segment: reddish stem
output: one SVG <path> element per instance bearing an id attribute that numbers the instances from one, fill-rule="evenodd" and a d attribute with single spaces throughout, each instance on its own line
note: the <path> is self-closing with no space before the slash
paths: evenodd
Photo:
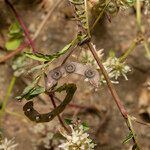
<path id="1" fill-rule="evenodd" d="M 64 129 L 68 132 L 69 132 L 68 128 L 66 127 L 63 121 L 60 116 L 59 114 L 58 116 L 57 116 L 60 123 Z M 55 102 L 54 99 L 54 98 L 52 94 L 48 95 L 50 96 L 52 103 L 55 109 L 57 107 Z"/>
<path id="2" fill-rule="evenodd" d="M 0 63 L 4 62 L 9 59 L 16 55 L 29 45 L 29 43 L 25 42 L 27 43 L 24 43 L 18 48 L 14 51 L 5 56 L 0 59 Z"/>
<path id="3" fill-rule="evenodd" d="M 104 67 L 95 50 L 92 44 L 90 43 L 88 43 L 87 46 L 88 46 L 90 50 L 93 55 L 93 56 L 95 59 L 102 72 L 102 74 L 103 74 L 106 81 L 109 89 L 119 109 L 122 115 L 126 120 L 128 116 L 128 114 L 119 97 L 116 91 L 114 86 L 111 82 L 107 73 L 107 72 Z"/>
<path id="4" fill-rule="evenodd" d="M 29 31 L 28 30 L 26 26 L 21 18 L 18 13 L 13 6 L 9 1 L 10 0 L 5 0 L 5 3 L 10 7 L 14 14 L 16 18 L 23 30 L 25 35 L 28 40 L 30 45 L 32 48 L 33 53 L 35 53 L 36 52 L 34 44 L 31 38 L 30 37 Z"/>

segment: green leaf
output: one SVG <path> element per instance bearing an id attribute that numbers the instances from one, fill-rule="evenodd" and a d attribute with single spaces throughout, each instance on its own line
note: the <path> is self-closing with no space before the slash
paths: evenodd
<path id="1" fill-rule="evenodd" d="M 34 97 L 35 97 L 40 94 L 44 92 L 45 92 L 45 88 L 38 85 L 37 84 L 40 78 L 38 78 L 34 81 L 28 86 L 24 89 L 22 94 L 20 96 L 16 97 L 19 101 L 20 100 L 24 98 L 27 100 L 29 100 L 33 98 Z"/>
<path id="2" fill-rule="evenodd" d="M 21 32 L 21 29 L 19 24 L 17 23 L 19 22 L 16 22 L 12 24 L 11 25 L 9 29 L 9 34 L 17 34 Z"/>
<path id="3" fill-rule="evenodd" d="M 114 51 L 112 50 L 110 50 L 109 53 L 109 57 L 114 58 L 116 55 Z"/>
<path id="4" fill-rule="evenodd" d="M 46 68 L 46 64 L 41 64 L 43 65 L 39 65 L 32 68 L 28 71 L 28 73 L 32 73 L 38 71 L 39 70 L 40 72 L 42 68 L 43 69 L 45 66 Z"/>
<path id="5" fill-rule="evenodd" d="M 83 122 L 82 124 L 84 131 L 88 131 L 89 129 L 89 127 L 87 123 Z"/>
<path id="6" fill-rule="evenodd" d="M 51 59 L 53 58 L 49 55 L 45 55 L 40 53 L 32 54 L 34 53 L 25 52 L 25 55 L 30 58 L 34 60 L 46 62 L 44 61 L 49 61 L 47 60 Z"/>
<path id="7" fill-rule="evenodd" d="M 5 45 L 6 49 L 10 51 L 17 49 L 20 45 L 22 41 L 22 39 L 11 39 L 7 41 Z"/>
<path id="8" fill-rule="evenodd" d="M 27 53 L 26 51 L 25 55 L 30 58 L 38 61 L 47 62 L 51 62 L 62 55 L 65 54 L 72 45 L 72 42 L 67 45 L 61 50 L 52 55 L 48 55 L 40 53 L 32 54 L 34 53 Z"/>
<path id="9" fill-rule="evenodd" d="M 27 92 L 25 93 L 27 94 L 22 94 L 22 95 L 17 97 L 18 100 L 20 100 L 24 98 L 27 100 L 29 100 L 35 97 L 44 92 L 45 92 L 45 88 L 38 85 L 34 87 Z M 26 88 L 25 90 L 27 90 Z"/>
<path id="10" fill-rule="evenodd" d="M 23 33 L 20 27 L 20 26 L 16 21 L 15 23 L 11 24 L 10 29 L 9 27 L 8 40 L 5 44 L 6 49 L 12 51 L 10 50 L 14 50 L 18 48 L 23 40 L 23 36 L 24 38 Z"/>
<path id="11" fill-rule="evenodd" d="M 123 142 L 123 144 L 125 144 L 129 142 L 134 136 L 132 132 L 130 130 L 130 132 L 126 138 Z"/>
<path id="12" fill-rule="evenodd" d="M 64 118 L 64 122 L 68 125 L 71 125 L 72 124 L 72 120 L 67 118 L 65 120 Z"/>

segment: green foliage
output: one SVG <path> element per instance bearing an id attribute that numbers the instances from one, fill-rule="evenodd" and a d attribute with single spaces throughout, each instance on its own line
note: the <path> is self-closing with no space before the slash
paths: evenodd
<path id="1" fill-rule="evenodd" d="M 23 34 L 23 33 L 18 23 L 16 22 L 12 24 L 11 25 L 9 29 L 8 38 L 9 38 L 7 42 L 5 44 L 6 49 L 10 51 L 14 50 L 18 48 L 22 42 L 24 37 Z"/>
<path id="2" fill-rule="evenodd" d="M 131 130 L 123 142 L 123 144 L 125 144 L 129 142 L 134 139 L 135 139 L 135 136 L 132 130 Z M 132 147 L 132 150 L 140 150 L 140 149 L 136 143 L 134 143 Z"/>
<path id="3" fill-rule="evenodd" d="M 42 69 L 46 67 L 48 67 L 48 65 L 46 64 L 41 64 L 43 65 L 39 65 L 34 67 L 29 70 L 28 69 L 28 73 L 33 73 L 39 71 L 41 72 L 41 68 Z"/>
<path id="4" fill-rule="evenodd" d="M 83 28 L 86 32 L 84 33 L 87 34 L 90 38 L 89 24 L 88 15 L 87 0 L 68 0 L 74 5 L 75 9 L 75 12 L 77 20 L 80 21 L 81 24 Z"/>
<path id="5" fill-rule="evenodd" d="M 132 141 L 132 139 L 134 136 L 131 130 L 123 142 L 123 144 L 125 144 L 129 142 L 131 139 Z"/>
<path id="6" fill-rule="evenodd" d="M 84 131 L 88 131 L 89 129 L 89 127 L 87 123 L 85 122 L 82 123 L 82 124 Z"/>
<path id="7" fill-rule="evenodd" d="M 50 55 L 47 55 L 39 53 L 34 53 L 36 54 L 26 52 L 25 55 L 30 58 L 38 61 L 47 62 L 51 62 L 62 55 L 66 53 L 73 44 L 72 42 L 68 44 L 67 44 L 63 49 L 59 51 L 54 54 Z"/>
<path id="8" fill-rule="evenodd" d="M 12 68 L 14 71 L 14 76 L 18 77 L 23 74 L 27 72 L 27 69 L 30 65 L 31 67 L 32 60 L 26 57 L 26 56 L 22 54 L 18 56 L 13 60 L 12 64 Z"/>
<path id="9" fill-rule="evenodd" d="M 71 125 L 72 124 L 72 120 L 67 118 L 65 120 L 64 118 L 64 122 L 68 125 Z"/>
<path id="10" fill-rule="evenodd" d="M 35 80 L 28 86 L 24 89 L 22 94 L 20 96 L 16 97 L 19 101 L 20 100 L 24 98 L 27 100 L 29 100 L 35 97 L 44 92 L 45 92 L 45 88 L 38 85 L 39 78 L 38 78 Z"/>

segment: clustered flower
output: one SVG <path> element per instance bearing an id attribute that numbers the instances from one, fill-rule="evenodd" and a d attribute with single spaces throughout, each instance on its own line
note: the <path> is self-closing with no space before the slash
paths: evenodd
<path id="1" fill-rule="evenodd" d="M 1 141 L 0 142 L 0 150 L 15 150 L 15 148 L 16 148 L 18 144 L 15 143 L 14 139 L 9 140 L 6 138 Z"/>
<path id="2" fill-rule="evenodd" d="M 77 125 L 71 124 L 73 125 L 69 125 L 71 130 L 71 133 L 69 134 L 64 131 L 65 130 L 59 132 L 66 138 L 66 141 L 60 145 L 59 144 L 59 148 L 61 148 L 63 150 L 94 150 L 94 146 L 95 148 L 96 144 L 94 144 L 92 140 L 89 138 L 89 134 L 85 132 L 87 131 L 85 130 L 83 125 L 75 124 Z"/>
<path id="3" fill-rule="evenodd" d="M 126 62 L 120 62 L 120 59 L 114 56 L 115 57 L 108 57 L 107 59 L 103 64 L 108 74 L 110 79 L 114 79 L 114 81 L 112 80 L 113 83 L 119 83 L 119 81 L 117 79 L 121 76 L 122 76 L 126 79 L 124 80 L 128 80 L 127 76 L 126 74 L 131 71 L 130 67 L 129 66 L 124 63 Z M 100 81 L 104 83 L 105 83 L 104 77 L 102 75 Z"/>
<path id="4" fill-rule="evenodd" d="M 103 65 L 107 72 L 109 77 L 112 82 L 113 83 L 117 84 L 119 83 L 118 78 L 122 76 L 126 79 L 124 80 L 128 80 L 127 75 L 127 73 L 131 71 L 131 68 L 124 62 L 120 61 L 120 59 L 115 56 L 114 52 L 111 52 L 108 58 L 105 61 L 103 58 L 104 52 L 103 54 L 103 49 L 102 49 L 98 51 L 96 49 L 95 45 L 92 46 L 94 47 L 96 52 L 97 52 L 97 54 L 102 61 Z M 90 51 L 83 51 L 81 55 L 81 62 L 87 64 L 89 64 L 93 66 L 97 69 L 99 69 L 99 67 L 91 54 Z M 100 78 L 100 84 L 106 83 L 106 81 L 103 75 L 101 73 Z"/>

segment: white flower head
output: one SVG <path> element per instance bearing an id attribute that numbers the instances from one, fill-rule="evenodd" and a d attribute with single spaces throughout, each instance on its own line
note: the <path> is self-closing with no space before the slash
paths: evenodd
<path id="1" fill-rule="evenodd" d="M 82 50 L 81 57 L 80 59 L 82 60 L 80 61 L 86 64 L 89 64 L 96 67 L 97 69 L 98 67 L 98 66 L 92 54 L 89 50 Z M 99 59 L 103 59 L 102 58 L 104 54 L 103 52 L 104 50 L 105 49 L 101 49 L 97 50 L 96 48 L 96 44 L 95 46 L 92 42 L 93 47 L 95 50 L 99 58 Z"/>
<path id="2" fill-rule="evenodd" d="M 15 143 L 14 139 L 9 140 L 6 138 L 0 142 L 0 150 L 15 150 L 15 148 L 16 148 L 18 144 Z"/>
<path id="3" fill-rule="evenodd" d="M 94 150 L 95 145 L 96 146 L 89 137 L 89 135 L 84 128 L 84 126 L 80 124 L 75 124 L 77 125 L 72 124 L 74 125 L 69 125 L 71 130 L 71 133 L 69 134 L 64 131 L 60 130 L 60 132 L 66 139 L 66 141 L 60 145 L 59 146 L 60 149 L 65 150 Z"/>
<path id="4" fill-rule="evenodd" d="M 114 56 L 112 58 L 110 55 L 110 58 L 109 56 L 103 64 L 108 74 L 110 79 L 111 79 L 112 83 L 116 83 L 116 84 L 120 82 L 118 81 L 117 81 L 120 76 L 122 76 L 126 79 L 124 80 L 128 80 L 128 79 L 126 74 L 131 71 L 131 69 L 127 64 L 126 66 L 125 62 L 121 62 L 120 59 Z M 106 82 L 103 75 L 100 77 L 100 82 L 105 83 L 106 83 Z"/>

